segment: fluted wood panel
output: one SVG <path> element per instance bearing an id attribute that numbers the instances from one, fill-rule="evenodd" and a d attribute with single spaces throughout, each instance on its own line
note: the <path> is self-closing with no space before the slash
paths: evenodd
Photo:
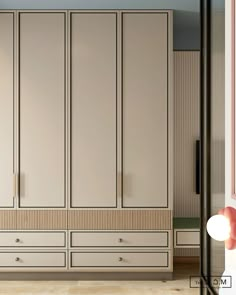
<path id="1" fill-rule="evenodd" d="M 174 251 L 174 256 L 189 256 L 191 257 L 195 256 L 199 256 L 200 254 L 200 248 L 175 248 Z"/>
<path id="2" fill-rule="evenodd" d="M 17 229 L 26 229 L 30 230 L 30 229 L 40 230 L 44 230 L 55 229 L 53 230 L 62 229 L 67 229 L 67 211 L 65 210 L 18 210 L 17 213 Z"/>
<path id="3" fill-rule="evenodd" d="M 174 53 L 174 216 L 179 217 L 196 217 L 200 216 L 200 196 L 195 194 L 195 142 L 198 138 L 199 140 L 200 132 L 199 118 L 200 114 L 199 106 L 200 102 L 200 53 L 195 51 L 179 51 Z"/>
<path id="4" fill-rule="evenodd" d="M 93 230 L 143 230 L 166 229 L 172 229 L 172 210 L 108 210 L 72 210 L 68 212 L 68 229 Z"/>
<path id="5" fill-rule="evenodd" d="M 66 210 L 18 210 L 17 212 L 13 210 L 2 210 L 0 213 L 0 229 L 37 230 L 47 230 L 52 229 L 56 230 L 61 229 L 66 229 L 111 230 L 141 230 L 172 229 L 172 210 L 72 210 L 67 212 Z M 67 221 L 67 216 L 68 218 L 68 224 Z"/>
<path id="6" fill-rule="evenodd" d="M 16 229 L 16 210 L 1 210 L 0 213 L 0 229 L 3 230 L 11 230 Z"/>

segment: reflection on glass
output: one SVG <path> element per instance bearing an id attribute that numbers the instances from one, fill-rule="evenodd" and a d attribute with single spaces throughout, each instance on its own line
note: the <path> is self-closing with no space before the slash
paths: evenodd
<path id="1" fill-rule="evenodd" d="M 225 145 L 225 113 L 224 108 L 225 102 L 224 95 L 224 74 L 225 56 L 224 21 L 224 0 L 211 0 L 211 11 L 211 216 L 215 215 L 221 208 L 225 207 L 225 174 L 224 176 L 225 168 L 225 153 L 224 149 Z M 208 275 L 215 276 L 221 276 L 224 271 L 224 259 L 225 253 L 224 242 L 221 242 L 211 239 L 211 255 L 210 259 L 211 265 L 211 273 Z"/>

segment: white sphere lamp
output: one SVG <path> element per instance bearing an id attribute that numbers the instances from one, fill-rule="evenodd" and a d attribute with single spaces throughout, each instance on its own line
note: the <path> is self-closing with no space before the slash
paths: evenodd
<path id="1" fill-rule="evenodd" d="M 231 231 L 229 219 L 224 216 L 225 215 L 218 214 L 213 216 L 208 220 L 207 225 L 207 231 L 210 236 L 214 239 L 218 241 L 223 241 L 227 240 L 230 236 L 230 231 Z"/>

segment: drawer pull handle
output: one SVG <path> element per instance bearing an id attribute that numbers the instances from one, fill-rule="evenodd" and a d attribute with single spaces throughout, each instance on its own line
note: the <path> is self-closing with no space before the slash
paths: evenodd
<path id="1" fill-rule="evenodd" d="M 20 241 L 20 239 L 18 238 L 14 241 L 17 243 L 21 242 Z"/>
<path id="2" fill-rule="evenodd" d="M 124 241 L 123 240 L 122 238 L 119 238 L 119 241 L 120 243 Z"/>
<path id="3" fill-rule="evenodd" d="M 17 257 L 16 256 L 15 261 L 20 261 L 20 259 L 21 258 Z"/>
<path id="4" fill-rule="evenodd" d="M 119 261 L 123 261 L 123 258 L 121 257 L 119 257 Z"/>

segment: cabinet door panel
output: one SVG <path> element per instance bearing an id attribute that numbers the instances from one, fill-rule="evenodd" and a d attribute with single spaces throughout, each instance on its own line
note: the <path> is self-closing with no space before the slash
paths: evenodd
<path id="1" fill-rule="evenodd" d="M 65 17 L 64 13 L 48 13 L 20 13 L 20 23 L 19 34 L 20 40 L 19 55 L 20 75 L 19 79 L 20 99 L 20 207 L 65 207 L 64 184 L 64 115 L 65 93 Z"/>
<path id="2" fill-rule="evenodd" d="M 168 268 L 170 264 L 169 251 L 164 251 L 162 252 L 149 253 L 137 252 L 132 252 L 134 253 L 128 252 L 97 252 L 99 253 L 93 252 L 71 252 L 71 258 L 70 256 L 71 262 L 71 268 L 76 267 L 120 267 L 118 268 L 125 267 L 155 267 L 155 268 L 159 267 Z"/>
<path id="3" fill-rule="evenodd" d="M 29 252 L 0 252 L 0 267 L 4 267 L 4 268 L 9 270 L 9 268 L 17 268 L 26 269 L 28 266 L 28 270 L 32 271 L 32 268 L 38 268 L 42 271 L 42 268 L 49 268 L 66 267 L 66 252 L 36 252 L 33 251 Z"/>
<path id="4" fill-rule="evenodd" d="M 116 13 L 71 13 L 71 72 L 72 86 L 71 90 L 72 116 L 72 190 L 71 207 L 116 207 Z"/>
<path id="5" fill-rule="evenodd" d="M 123 207 L 167 207 L 167 163 L 168 147 L 167 143 L 168 121 L 167 109 L 168 107 L 168 82 L 167 78 L 168 72 L 168 27 L 167 25 L 168 17 L 167 13 L 124 13 L 123 16 Z"/>
<path id="6" fill-rule="evenodd" d="M 0 207 L 13 207 L 13 137 L 13 82 L 14 78 L 13 61 L 13 57 L 14 53 L 13 48 L 14 44 L 13 37 L 13 26 L 14 18 L 13 13 L 4 13 L 0 12 L 0 38 L 1 42 L 0 49 L 0 140 L 0 203 Z"/>

